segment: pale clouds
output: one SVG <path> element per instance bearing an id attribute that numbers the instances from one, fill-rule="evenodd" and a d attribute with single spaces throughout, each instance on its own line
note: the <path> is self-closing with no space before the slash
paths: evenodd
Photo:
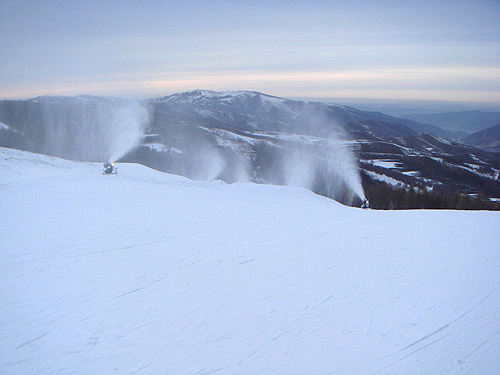
<path id="1" fill-rule="evenodd" d="M 279 1 L 231 2 L 159 1 L 133 2 L 93 1 L 85 2 L 48 0 L 43 2 L 13 1 L 0 1 L 0 98 L 26 97 L 44 94 L 76 94 L 80 93 L 151 96 L 198 88 L 215 89 L 251 89 L 289 97 L 324 96 L 395 98 L 498 102 L 500 95 L 500 4 L 494 1 L 395 2 L 337 2 L 320 1 L 309 4 Z"/>

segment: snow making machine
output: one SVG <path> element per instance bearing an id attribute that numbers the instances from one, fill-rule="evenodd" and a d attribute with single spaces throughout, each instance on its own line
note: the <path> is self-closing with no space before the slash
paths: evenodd
<path id="1" fill-rule="evenodd" d="M 118 170 L 114 162 L 105 162 L 103 165 L 103 175 L 111 175 L 113 174 L 117 176 L 117 172 Z"/>

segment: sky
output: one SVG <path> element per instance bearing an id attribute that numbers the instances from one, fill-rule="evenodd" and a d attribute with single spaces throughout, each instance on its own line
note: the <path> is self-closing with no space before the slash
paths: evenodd
<path id="1" fill-rule="evenodd" d="M 500 103 L 500 1 L 446 1 L 354 1 L 259 1 L 221 0 L 201 1 L 59 0 L 0 0 L 0 98 L 25 98 L 43 95 L 76 95 L 81 94 L 154 97 L 195 89 L 228 90 L 253 90 L 290 98 L 350 98 L 382 100 L 427 100 L 465 102 Z"/>

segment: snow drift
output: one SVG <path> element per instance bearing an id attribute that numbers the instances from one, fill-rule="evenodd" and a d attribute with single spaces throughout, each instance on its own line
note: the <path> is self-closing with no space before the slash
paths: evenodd
<path id="1" fill-rule="evenodd" d="M 300 188 L 214 182 L 197 182 L 130 164 L 121 164 L 119 177 L 102 176 L 100 164 L 74 162 L 10 149 L 0 149 L 1 294 L 0 367 L 1 374 L 329 374 L 497 374 L 500 369 L 500 290 L 499 213 L 493 212 L 430 211 L 380 212 L 349 208 Z"/>

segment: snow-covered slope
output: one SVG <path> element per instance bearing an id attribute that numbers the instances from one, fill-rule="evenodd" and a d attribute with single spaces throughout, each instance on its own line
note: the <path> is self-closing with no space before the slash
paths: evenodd
<path id="1" fill-rule="evenodd" d="M 120 164 L 118 177 L 102 175 L 99 164 L 80 163 L 9 149 L 0 149 L 1 302 L 0 307 L 0 374 L 446 374 L 498 374 L 500 370 L 500 287 L 499 213 L 493 212 L 430 211 L 381 212 L 349 208 L 300 188 L 214 182 L 197 182 L 130 164 Z"/>

